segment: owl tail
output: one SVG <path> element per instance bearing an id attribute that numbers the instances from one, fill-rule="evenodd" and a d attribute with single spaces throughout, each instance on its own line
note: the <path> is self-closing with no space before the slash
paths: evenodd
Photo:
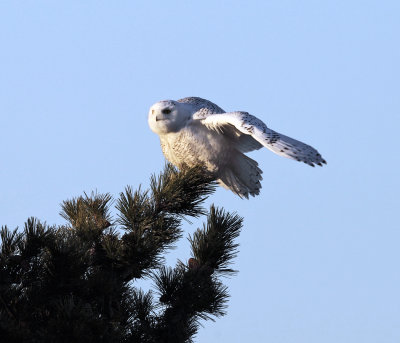
<path id="1" fill-rule="evenodd" d="M 261 187 L 260 181 L 262 180 L 262 172 L 258 165 L 258 163 L 254 160 L 239 152 L 234 158 L 230 165 L 225 168 L 218 176 L 219 176 L 218 182 L 224 187 L 237 194 L 239 197 L 248 199 L 249 195 L 254 196 L 259 194 Z"/>

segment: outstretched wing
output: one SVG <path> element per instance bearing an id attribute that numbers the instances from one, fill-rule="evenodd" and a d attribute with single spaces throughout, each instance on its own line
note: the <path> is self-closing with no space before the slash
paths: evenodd
<path id="1" fill-rule="evenodd" d="M 226 112 L 217 105 L 208 100 L 198 97 L 187 97 L 176 101 L 183 103 L 187 103 L 192 105 L 194 111 L 192 116 L 193 120 L 197 121 L 205 119 L 211 115 L 222 114 Z M 243 134 L 230 125 L 226 125 L 224 129 L 224 134 L 230 138 L 235 145 L 238 150 L 244 153 L 262 148 L 264 146 L 258 142 L 248 135 Z"/>
<path id="2" fill-rule="evenodd" d="M 201 123 L 210 129 L 215 130 L 227 135 L 232 136 L 232 132 L 236 133 L 239 142 L 241 139 L 247 143 L 248 147 L 247 151 L 253 150 L 263 146 L 277 154 L 291 159 L 303 162 L 311 166 L 315 164 L 322 166 L 326 162 L 318 152 L 317 150 L 310 146 L 301 142 L 281 134 L 269 129 L 262 121 L 246 112 L 232 112 L 228 113 L 214 114 L 201 120 Z M 245 152 L 247 148 L 243 147 L 242 151 Z M 252 141 L 254 141 L 252 146 Z"/>

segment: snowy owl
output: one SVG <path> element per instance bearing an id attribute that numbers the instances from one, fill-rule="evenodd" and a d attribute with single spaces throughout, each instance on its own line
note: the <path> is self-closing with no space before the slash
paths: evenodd
<path id="1" fill-rule="evenodd" d="M 214 103 L 198 97 L 188 97 L 176 101 L 170 100 L 160 101 L 151 106 L 148 116 L 148 122 L 152 131 L 159 135 L 162 150 L 167 160 L 178 167 L 202 165 L 216 177 L 221 185 L 242 197 L 254 196 L 259 194 L 261 188 L 262 172 L 256 161 L 243 154 L 264 147 L 279 155 L 302 162 L 314 167 L 314 163 L 320 166 L 326 162 L 315 148 L 271 130 L 259 119 L 246 112 L 226 112 Z"/>

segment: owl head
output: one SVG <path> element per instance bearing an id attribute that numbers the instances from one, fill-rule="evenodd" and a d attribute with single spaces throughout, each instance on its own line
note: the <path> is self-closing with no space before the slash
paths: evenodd
<path id="1" fill-rule="evenodd" d="M 191 113 L 188 106 L 185 104 L 181 103 L 171 100 L 164 100 L 158 102 L 151 106 L 148 116 L 148 122 L 151 130 L 157 134 L 165 134 L 171 132 L 175 132 L 179 131 L 182 127 L 186 125 L 188 121 L 191 117 Z"/>

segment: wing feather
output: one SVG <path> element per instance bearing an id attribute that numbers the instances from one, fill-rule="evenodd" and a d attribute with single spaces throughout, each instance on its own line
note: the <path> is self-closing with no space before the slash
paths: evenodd
<path id="1" fill-rule="evenodd" d="M 246 112 L 231 112 L 227 113 L 213 114 L 201 119 L 201 123 L 210 129 L 218 131 L 224 134 L 232 135 L 229 131 L 233 129 L 245 135 L 240 135 L 237 137 L 246 137 L 242 139 L 248 144 L 244 144 L 242 152 L 245 152 L 247 145 L 248 151 L 259 148 L 260 144 L 277 154 L 291 159 L 303 162 L 311 166 L 315 164 L 322 166 L 325 161 L 316 149 L 311 146 L 289 137 L 281 134 L 270 129 L 259 119 Z M 251 144 L 250 136 L 255 142 Z"/>

